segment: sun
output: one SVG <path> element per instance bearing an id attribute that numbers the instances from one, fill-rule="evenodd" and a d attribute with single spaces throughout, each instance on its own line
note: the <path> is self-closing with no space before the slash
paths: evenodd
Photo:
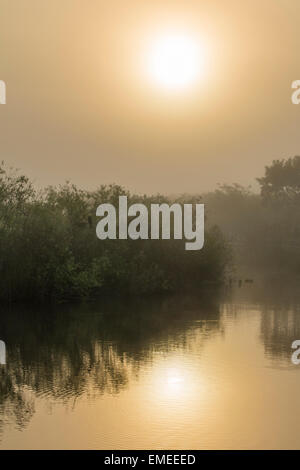
<path id="1" fill-rule="evenodd" d="M 203 70 L 204 62 L 204 55 L 199 43 L 195 38 L 186 34 L 167 34 L 159 37 L 153 42 L 150 48 L 149 56 L 148 71 L 152 81 L 158 86 L 168 91 L 184 90 L 192 86 L 200 75 Z"/>

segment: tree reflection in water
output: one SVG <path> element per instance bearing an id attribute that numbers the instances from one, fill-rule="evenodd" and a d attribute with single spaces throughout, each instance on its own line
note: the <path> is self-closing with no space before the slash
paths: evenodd
<path id="1" fill-rule="evenodd" d="M 35 309 L 14 307 L 1 312 L 0 322 L 0 336 L 7 344 L 7 365 L 0 368 L 0 434 L 5 423 L 13 420 L 18 428 L 24 428 L 29 422 L 35 411 L 35 399 L 40 396 L 46 397 L 47 401 L 68 403 L 85 394 L 92 398 L 105 393 L 112 395 L 120 393 L 132 379 L 138 379 L 140 368 L 151 362 L 155 353 L 189 349 L 191 340 L 191 325 L 199 319 L 199 327 L 205 332 L 202 336 L 203 341 L 215 332 L 221 332 L 219 296 L 215 294 L 199 298 L 190 296 L 172 298 L 117 301 L 105 300 L 94 304 L 80 305 L 67 305 Z M 196 345 L 201 350 L 201 344 Z"/>

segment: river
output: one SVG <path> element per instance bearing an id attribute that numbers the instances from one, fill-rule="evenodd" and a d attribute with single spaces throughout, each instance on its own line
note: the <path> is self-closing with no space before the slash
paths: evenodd
<path id="1" fill-rule="evenodd" d="M 300 296 L 296 288 L 253 283 L 220 294 L 212 291 L 198 295 L 186 295 L 164 298 L 126 300 L 110 299 L 77 305 L 69 305 L 1 308 L 0 337 L 6 344 L 7 364 L 0 367 L 0 449 L 277 449 L 300 448 L 300 366 L 292 364 L 292 342 L 300 337 Z"/>

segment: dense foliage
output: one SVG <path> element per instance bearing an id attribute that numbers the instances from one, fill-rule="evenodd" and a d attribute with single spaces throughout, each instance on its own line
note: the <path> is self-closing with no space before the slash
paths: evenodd
<path id="1" fill-rule="evenodd" d="M 151 197 L 130 195 L 124 188 L 116 185 L 102 186 L 94 191 L 84 191 L 69 183 L 59 187 L 50 187 L 38 192 L 28 178 L 12 170 L 8 170 L 2 165 L 0 172 L 0 290 L 2 299 L 16 300 L 21 299 L 45 299 L 52 298 L 62 300 L 94 296 L 104 293 L 119 295 L 127 294 L 136 295 L 176 291 L 186 288 L 198 288 L 208 283 L 219 283 L 223 279 L 226 266 L 230 258 L 230 254 L 224 238 L 218 228 L 213 226 L 206 232 L 204 250 L 187 252 L 184 248 L 184 240 L 110 240 L 100 241 L 96 236 L 96 207 L 102 203 L 113 203 L 117 208 L 119 195 L 127 195 L 130 203 L 139 201 L 148 206 L 153 202 L 172 202 L 164 196 Z"/>

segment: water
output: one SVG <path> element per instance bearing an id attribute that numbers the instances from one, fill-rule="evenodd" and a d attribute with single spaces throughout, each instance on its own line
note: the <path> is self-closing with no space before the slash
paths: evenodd
<path id="1" fill-rule="evenodd" d="M 5 341 L 7 349 L 7 365 L 0 368 L 0 449 L 195 449 L 300 448 L 300 367 L 291 364 L 292 341 L 300 338 L 300 299 L 296 289 L 250 285 L 220 297 L 213 291 L 199 297 L 189 296 L 160 299 L 128 301 L 102 301 L 94 304 L 27 309 L 17 307 L 1 310 L 0 338 Z"/>

